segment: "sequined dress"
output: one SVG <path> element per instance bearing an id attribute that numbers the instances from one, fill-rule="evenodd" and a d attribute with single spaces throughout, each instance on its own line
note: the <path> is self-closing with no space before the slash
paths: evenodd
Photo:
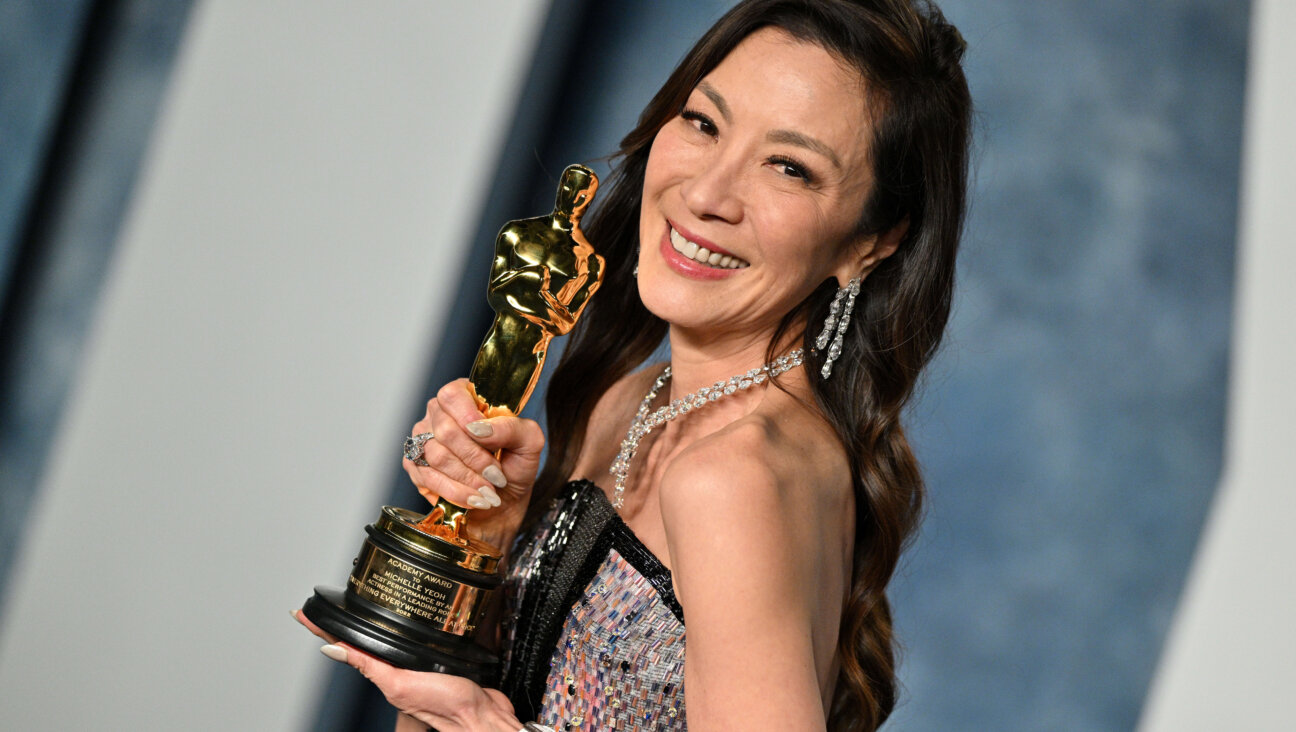
<path id="1" fill-rule="evenodd" d="M 670 573 L 621 520 L 600 488 L 587 480 L 568 483 L 533 532 L 519 538 L 505 583 L 506 611 L 503 626 L 505 646 L 502 690 L 510 697 L 520 720 L 535 720 L 561 730 L 685 730 L 683 674 L 685 632 L 682 609 L 674 594 Z"/>

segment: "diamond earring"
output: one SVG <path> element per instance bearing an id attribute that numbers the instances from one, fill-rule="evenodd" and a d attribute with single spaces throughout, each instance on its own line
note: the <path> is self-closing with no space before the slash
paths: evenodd
<path id="1" fill-rule="evenodd" d="M 821 371 L 821 377 L 826 380 L 831 376 L 833 362 L 840 356 L 844 334 L 849 323 L 855 300 L 860 290 L 861 277 L 856 277 L 851 279 L 848 285 L 838 290 L 832 302 L 822 330 L 815 342 L 816 350 L 821 351 L 827 346 L 828 350 Z"/>

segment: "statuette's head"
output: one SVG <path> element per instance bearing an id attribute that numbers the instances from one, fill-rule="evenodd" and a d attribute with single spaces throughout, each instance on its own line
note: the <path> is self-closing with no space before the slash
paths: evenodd
<path id="1" fill-rule="evenodd" d="M 589 168 L 578 165 L 572 165 L 565 169 L 561 177 L 555 204 L 555 211 L 579 219 L 593 198 L 598 186 L 597 178 Z"/>

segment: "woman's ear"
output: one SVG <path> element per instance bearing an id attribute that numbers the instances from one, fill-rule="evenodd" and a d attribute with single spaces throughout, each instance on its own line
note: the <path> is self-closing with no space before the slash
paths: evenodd
<path id="1" fill-rule="evenodd" d="M 909 229 L 909 220 L 906 218 L 890 229 L 880 234 L 862 238 L 850 247 L 850 253 L 843 267 L 837 274 L 838 283 L 845 283 L 855 277 L 864 278 L 884 260 L 894 254 Z"/>

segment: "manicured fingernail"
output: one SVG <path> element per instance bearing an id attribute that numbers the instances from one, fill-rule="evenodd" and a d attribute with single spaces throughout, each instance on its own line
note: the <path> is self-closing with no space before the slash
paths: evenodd
<path id="1" fill-rule="evenodd" d="M 479 492 L 485 500 L 489 502 L 491 506 L 500 506 L 502 502 L 497 493 L 490 486 L 484 486 L 479 489 Z"/>
<path id="2" fill-rule="evenodd" d="M 486 499 L 478 495 L 475 495 L 468 498 L 467 501 L 468 505 L 473 508 L 482 509 L 490 508 L 491 506 L 490 502 Z"/>
<path id="3" fill-rule="evenodd" d="M 320 648 L 321 653 L 332 660 L 343 663 L 347 662 L 348 653 L 346 649 L 340 646 L 332 644 L 326 644 Z"/>
<path id="4" fill-rule="evenodd" d="M 490 437 L 493 433 L 493 428 L 489 422 L 485 420 L 478 420 L 467 425 L 467 430 L 476 437 Z"/>
<path id="5" fill-rule="evenodd" d="M 507 480 L 499 467 L 491 465 L 484 470 L 482 474 L 491 484 L 497 488 L 504 488 L 507 484 Z"/>

